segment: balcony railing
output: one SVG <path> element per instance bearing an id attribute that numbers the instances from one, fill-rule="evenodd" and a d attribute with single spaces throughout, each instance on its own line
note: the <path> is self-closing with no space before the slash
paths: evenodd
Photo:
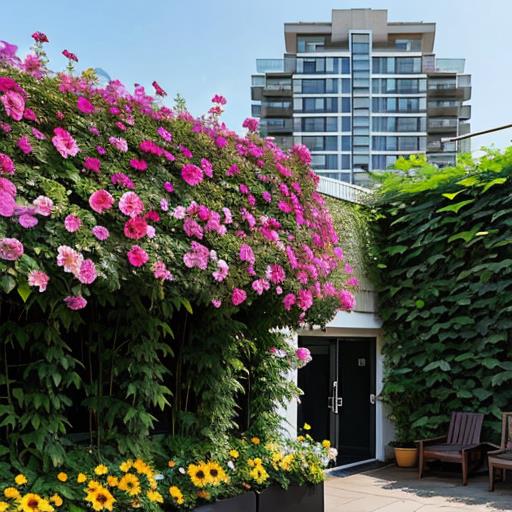
<path id="1" fill-rule="evenodd" d="M 256 59 L 256 68 L 258 73 L 294 73 L 296 66 L 296 58 L 290 58 L 287 57 L 279 59 Z"/>
<path id="2" fill-rule="evenodd" d="M 318 191 L 324 194 L 353 203 L 364 204 L 369 200 L 371 192 L 369 189 L 344 182 L 321 176 L 318 185 Z"/>
<path id="3" fill-rule="evenodd" d="M 437 119 L 433 118 L 435 119 L 429 119 L 428 122 L 428 128 L 452 128 L 456 129 L 458 124 L 458 120 L 456 119 Z"/>
<path id="4" fill-rule="evenodd" d="M 448 72 L 463 73 L 465 68 L 465 59 L 443 58 L 435 58 L 435 67 L 436 71 L 444 72 Z"/>

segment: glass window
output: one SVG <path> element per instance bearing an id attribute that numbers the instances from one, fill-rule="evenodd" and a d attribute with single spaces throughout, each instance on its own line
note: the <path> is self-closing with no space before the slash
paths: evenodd
<path id="1" fill-rule="evenodd" d="M 421 51 L 421 40 L 417 39 L 396 39 L 395 42 L 395 48 L 406 51 Z"/>
<path id="2" fill-rule="evenodd" d="M 326 79 L 325 82 L 325 92 L 328 93 L 337 93 L 338 91 L 338 80 L 336 79 Z"/>
<path id="3" fill-rule="evenodd" d="M 325 80 L 321 79 L 303 79 L 302 82 L 302 91 L 298 91 L 306 94 L 325 93 Z"/>
<path id="4" fill-rule="evenodd" d="M 348 97 L 342 97 L 341 99 L 341 103 L 342 109 L 341 107 L 341 112 L 350 112 L 351 110 L 351 99 Z"/>
<path id="5" fill-rule="evenodd" d="M 354 60 L 352 64 L 353 70 L 354 71 L 369 71 L 370 67 L 369 59 L 364 59 L 366 60 Z"/>
<path id="6" fill-rule="evenodd" d="M 367 136 L 356 136 L 353 138 L 353 142 L 354 146 L 368 146 L 369 144 L 369 137 Z"/>
<path id="7" fill-rule="evenodd" d="M 325 71 L 328 73 L 338 74 L 339 72 L 339 58 L 335 58 L 329 57 L 324 60 L 326 60 Z"/>
<path id="8" fill-rule="evenodd" d="M 342 118 L 341 116 L 341 130 L 342 132 L 346 132 L 351 130 L 351 118 L 347 116 L 343 116 Z"/>
<path id="9" fill-rule="evenodd" d="M 418 141 L 418 137 L 399 137 L 398 140 L 398 149 L 401 151 L 415 151 L 419 149 Z"/>
<path id="10" fill-rule="evenodd" d="M 369 98 L 367 97 L 355 97 L 353 100 L 353 105 L 354 109 L 358 108 L 369 109 Z"/>
<path id="11" fill-rule="evenodd" d="M 369 116 L 363 116 L 359 117 L 355 116 L 353 119 L 354 127 L 369 127 Z"/>
<path id="12" fill-rule="evenodd" d="M 253 86 L 257 86 L 255 87 L 264 86 L 265 84 L 265 76 L 263 75 L 252 75 L 251 80 L 252 87 Z"/>
<path id="13" fill-rule="evenodd" d="M 337 136 L 303 136 L 301 142 L 305 145 L 312 151 L 337 151 Z"/>
<path id="14" fill-rule="evenodd" d="M 341 60 L 341 74 L 349 74 L 350 72 L 350 59 L 347 57 L 342 57 Z"/>
<path id="15" fill-rule="evenodd" d="M 325 155 L 326 165 L 326 169 L 337 169 L 338 167 L 338 163 L 337 159 L 338 155 Z"/>
<path id="16" fill-rule="evenodd" d="M 331 132 L 336 132 L 337 130 L 337 117 L 329 117 L 325 119 L 326 123 L 326 131 Z"/>
<path id="17" fill-rule="evenodd" d="M 351 149 L 351 137 L 349 136 L 343 136 L 341 137 L 342 143 L 341 147 L 342 151 L 350 151 Z"/>
<path id="18" fill-rule="evenodd" d="M 341 80 L 342 84 L 342 93 L 350 93 L 351 91 L 351 83 L 350 79 L 344 78 Z"/>
<path id="19" fill-rule="evenodd" d="M 346 155 L 342 154 L 341 157 L 341 169 L 350 169 L 351 167 L 350 159 L 350 155 Z"/>
<path id="20" fill-rule="evenodd" d="M 301 112 L 303 109 L 303 99 L 301 98 L 294 98 L 293 101 L 293 107 L 294 111 Z"/>
<path id="21" fill-rule="evenodd" d="M 297 51 L 300 53 L 311 52 L 315 52 L 324 49 L 325 42 L 325 38 L 322 36 L 297 36 Z"/>
<path id="22" fill-rule="evenodd" d="M 407 131 L 418 131 L 419 126 L 418 119 L 419 118 L 411 117 L 399 117 L 401 118 L 397 118 L 397 130 L 398 132 Z"/>
<path id="23" fill-rule="evenodd" d="M 256 104 L 251 106 L 251 115 L 254 117 L 260 117 L 261 115 L 261 105 L 256 105 Z"/>

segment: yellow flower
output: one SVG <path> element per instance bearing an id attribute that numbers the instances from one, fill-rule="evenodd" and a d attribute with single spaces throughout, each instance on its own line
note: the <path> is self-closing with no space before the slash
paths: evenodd
<path id="1" fill-rule="evenodd" d="M 135 475 L 131 473 L 126 473 L 119 481 L 118 488 L 123 491 L 127 492 L 131 496 L 135 496 L 139 495 L 141 491 L 139 478 Z"/>
<path id="2" fill-rule="evenodd" d="M 323 440 L 322 442 L 322 446 L 327 449 L 331 447 L 331 443 L 330 440 Z"/>
<path id="3" fill-rule="evenodd" d="M 176 462 L 173 460 L 169 460 L 168 463 L 168 467 L 170 468 L 174 468 L 176 466 Z"/>
<path id="4" fill-rule="evenodd" d="M 294 455 L 292 454 L 287 454 L 289 455 L 285 455 L 279 464 L 280 468 L 284 470 L 285 471 L 289 471 L 291 468 L 291 463 L 292 465 L 294 459 Z"/>
<path id="5" fill-rule="evenodd" d="M 257 465 L 261 465 L 262 463 L 262 462 L 261 458 L 253 458 L 255 459 L 249 458 L 247 462 L 247 464 L 251 467 L 253 467 Z"/>
<path id="6" fill-rule="evenodd" d="M 148 499 L 152 502 L 159 503 L 163 503 L 163 496 L 157 491 L 151 490 L 147 492 L 147 495 Z"/>
<path id="7" fill-rule="evenodd" d="M 89 492 L 101 487 L 101 483 L 95 480 L 90 480 L 88 483 L 88 490 Z"/>
<path id="8" fill-rule="evenodd" d="M 56 507 L 60 507 L 63 503 L 63 501 L 62 497 L 57 494 L 54 494 L 54 495 L 50 497 L 50 502 L 52 502 Z"/>
<path id="9" fill-rule="evenodd" d="M 230 457 L 237 459 L 239 456 L 239 452 L 235 449 L 231 449 L 229 453 Z"/>
<path id="10" fill-rule="evenodd" d="M 48 501 L 42 498 L 37 494 L 32 493 L 28 493 L 22 497 L 19 506 L 19 510 L 26 512 L 53 512 L 53 508 Z"/>
<path id="11" fill-rule="evenodd" d="M 268 474 L 265 469 L 261 464 L 256 464 L 250 472 L 249 474 L 250 476 L 256 483 L 261 484 L 265 482 L 268 478 Z"/>
<path id="12" fill-rule="evenodd" d="M 301 435 L 297 437 L 297 441 L 302 442 L 305 440 L 304 436 Z"/>
<path id="13" fill-rule="evenodd" d="M 126 472 L 133 467 L 133 462 L 132 460 L 128 460 L 120 464 L 120 466 L 119 466 L 121 471 Z"/>
<path id="14" fill-rule="evenodd" d="M 65 472 L 61 472 L 57 474 L 57 479 L 62 482 L 66 482 L 68 478 L 68 476 Z"/>
<path id="15" fill-rule="evenodd" d="M 79 484 L 84 483 L 87 479 L 87 475 L 84 475 L 86 474 L 80 472 L 77 476 L 77 481 Z"/>
<path id="16" fill-rule="evenodd" d="M 224 482 L 224 483 L 228 483 L 229 479 L 224 470 L 218 463 L 214 462 L 210 462 L 205 466 L 207 477 L 208 475 L 211 484 L 215 486 L 219 485 Z"/>
<path id="17" fill-rule="evenodd" d="M 311 430 L 311 425 L 307 424 L 309 423 L 304 423 L 303 429 L 307 431 Z"/>
<path id="18" fill-rule="evenodd" d="M 194 486 L 202 488 L 209 483 L 209 478 L 208 474 L 206 470 L 206 465 L 203 463 L 197 464 L 199 465 L 191 464 L 188 466 L 188 470 L 187 472 Z"/>
<path id="19" fill-rule="evenodd" d="M 205 490 L 201 490 L 197 492 L 197 496 L 205 500 L 209 500 L 210 498 L 210 493 Z"/>
<path id="20" fill-rule="evenodd" d="M 114 476 L 110 475 L 108 475 L 107 478 L 107 483 L 110 487 L 114 487 L 118 486 L 119 482 L 118 478 Z"/>
<path id="21" fill-rule="evenodd" d="M 6 512 L 8 509 L 10 505 L 6 502 L 4 501 L 0 501 L 0 512 Z"/>
<path id="22" fill-rule="evenodd" d="M 111 511 L 113 510 L 113 505 L 116 500 L 109 491 L 104 487 L 100 485 L 97 485 L 92 490 L 89 486 L 89 491 L 85 499 L 87 501 L 91 504 L 92 508 L 96 511 L 101 511 L 105 509 Z"/>
<path id="23" fill-rule="evenodd" d="M 133 462 L 133 466 L 137 471 L 138 473 L 143 474 L 149 477 L 153 476 L 153 472 L 150 466 L 140 459 L 136 459 L 134 463 Z"/>
<path id="24" fill-rule="evenodd" d="M 182 493 L 180 489 L 176 486 L 171 486 L 169 489 L 169 493 L 174 500 L 178 505 L 180 505 L 184 503 L 184 498 Z"/>
<path id="25" fill-rule="evenodd" d="M 104 475 L 108 473 L 108 469 L 106 465 L 102 464 L 99 465 L 94 468 L 94 473 L 99 476 Z"/>
<path id="26" fill-rule="evenodd" d="M 260 438 L 256 436 L 251 438 L 251 442 L 255 445 L 259 445 L 261 441 L 260 442 Z"/>
<path id="27" fill-rule="evenodd" d="M 12 487 L 8 487 L 4 489 L 4 496 L 9 499 L 14 499 L 16 500 L 20 498 L 20 493 L 16 488 Z"/>
<path id="28" fill-rule="evenodd" d="M 24 474 L 18 474 L 14 479 L 16 484 L 20 486 L 26 484 L 28 481 Z"/>

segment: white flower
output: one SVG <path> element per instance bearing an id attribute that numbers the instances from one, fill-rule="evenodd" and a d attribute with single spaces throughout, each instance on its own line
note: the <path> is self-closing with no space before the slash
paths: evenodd
<path id="1" fill-rule="evenodd" d="M 182 474 L 186 474 L 186 472 L 185 468 L 181 467 L 180 467 L 178 471 Z"/>

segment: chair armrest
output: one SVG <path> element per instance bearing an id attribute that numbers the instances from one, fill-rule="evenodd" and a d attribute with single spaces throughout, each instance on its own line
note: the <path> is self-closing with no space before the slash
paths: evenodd
<path id="1" fill-rule="evenodd" d="M 464 446 L 461 451 L 464 452 L 477 451 L 481 451 L 483 450 L 490 454 L 489 450 L 499 448 L 496 444 L 487 442 L 483 442 L 473 445 Z M 497 450 L 500 451 L 502 450 Z"/>
<path id="2" fill-rule="evenodd" d="M 505 453 L 507 453 L 508 450 L 504 449 L 497 449 L 499 450 L 489 451 L 488 450 L 487 455 L 499 455 Z"/>
<path id="3" fill-rule="evenodd" d="M 420 446 L 424 446 L 429 444 L 441 441 L 445 441 L 447 438 L 447 436 L 445 435 L 443 436 L 439 436 L 435 438 L 432 438 L 420 440 L 416 440 L 415 443 L 419 444 Z"/>

